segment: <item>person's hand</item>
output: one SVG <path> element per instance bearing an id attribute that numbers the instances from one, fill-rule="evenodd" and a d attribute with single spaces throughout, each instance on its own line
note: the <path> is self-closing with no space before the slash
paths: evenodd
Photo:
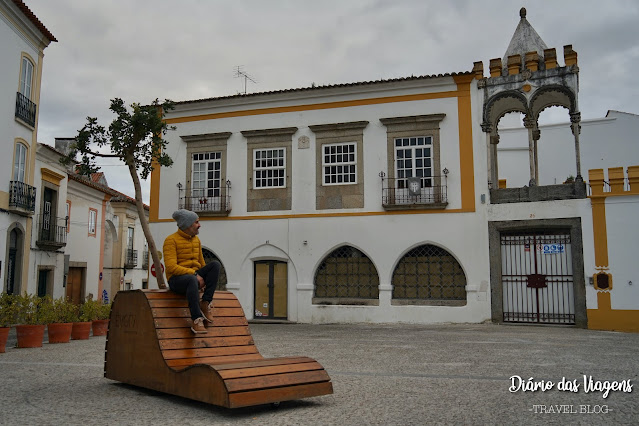
<path id="1" fill-rule="evenodd" d="M 205 282 L 203 278 L 199 275 L 197 275 L 198 282 L 200 290 L 201 288 L 202 290 L 205 286 Z"/>

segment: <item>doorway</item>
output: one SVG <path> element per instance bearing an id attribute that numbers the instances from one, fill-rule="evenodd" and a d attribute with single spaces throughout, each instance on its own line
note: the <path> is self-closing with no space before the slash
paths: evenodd
<path id="1" fill-rule="evenodd" d="M 255 261 L 254 266 L 254 317 L 257 319 L 287 319 L 287 294 L 288 290 L 287 281 L 287 263 L 279 261 Z"/>
<path id="2" fill-rule="evenodd" d="M 74 267 L 70 267 L 67 278 L 66 296 L 73 304 L 79 305 L 82 301 L 83 297 L 82 293 L 83 285 L 82 280 L 83 272 L 83 268 Z"/>

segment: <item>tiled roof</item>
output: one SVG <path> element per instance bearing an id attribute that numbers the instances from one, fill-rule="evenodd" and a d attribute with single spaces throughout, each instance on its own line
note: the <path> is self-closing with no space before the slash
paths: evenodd
<path id="1" fill-rule="evenodd" d="M 305 87 L 303 88 L 288 89 L 264 92 L 241 94 L 217 97 L 180 101 L 174 102 L 176 105 L 203 102 L 217 100 L 227 99 L 246 98 L 285 93 L 302 92 L 314 91 L 333 88 L 342 88 L 360 86 L 373 85 L 385 83 L 405 81 L 413 81 L 455 76 L 467 75 L 471 75 L 474 73 L 470 72 L 449 73 L 423 76 L 413 76 L 401 78 L 350 83 L 337 84 L 331 85 Z"/>
<path id="2" fill-rule="evenodd" d="M 81 175 L 69 171 L 68 173 L 69 179 L 76 181 L 85 185 L 103 192 L 113 197 L 109 201 L 116 202 L 127 202 L 135 205 L 136 201 L 135 199 L 124 194 L 114 189 L 107 186 L 102 185 L 93 181 L 93 180 Z M 143 204 L 145 210 L 149 210 L 149 205 Z"/>
<path id="3" fill-rule="evenodd" d="M 44 35 L 52 42 L 57 42 L 58 40 L 53 35 L 36 16 L 24 3 L 23 1 L 19 0 L 12 0 L 13 2 L 23 13 L 40 31 Z"/>

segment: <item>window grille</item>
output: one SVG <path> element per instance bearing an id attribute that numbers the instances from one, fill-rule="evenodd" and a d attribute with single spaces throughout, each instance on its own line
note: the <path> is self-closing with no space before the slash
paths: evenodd
<path id="1" fill-rule="evenodd" d="M 369 258 L 356 248 L 349 246 L 343 246 L 336 249 L 327 256 L 318 267 L 314 278 L 315 292 L 315 297 L 326 298 L 352 298 L 379 299 L 379 279 L 377 270 Z"/>
<path id="2" fill-rule="evenodd" d="M 427 244 L 415 248 L 408 252 L 399 262 L 392 276 L 393 299 L 444 300 L 466 300 L 466 277 L 461 267 L 455 258 L 443 248 Z"/>

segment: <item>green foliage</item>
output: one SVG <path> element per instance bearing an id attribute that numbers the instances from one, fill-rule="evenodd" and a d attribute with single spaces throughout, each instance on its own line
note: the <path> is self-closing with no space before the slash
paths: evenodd
<path id="1" fill-rule="evenodd" d="M 15 323 L 16 311 L 16 303 L 15 296 L 7 293 L 0 293 L 0 327 L 8 327 Z"/>
<path id="2" fill-rule="evenodd" d="M 111 307 L 111 303 L 106 304 L 102 303 L 101 303 L 98 309 L 98 319 L 102 320 L 109 319 L 110 317 Z"/>
<path id="3" fill-rule="evenodd" d="M 92 321 L 99 319 L 101 306 L 103 304 L 99 301 L 88 298 L 80 307 L 79 321 L 84 322 Z"/>
<path id="4" fill-rule="evenodd" d="M 87 175 L 97 172 L 99 168 L 95 162 L 96 157 L 111 157 L 118 158 L 129 166 L 131 173 L 136 172 L 146 180 L 156 164 L 163 166 L 170 167 L 174 161 L 164 152 L 168 143 L 163 137 L 168 131 L 176 128 L 168 126 L 164 120 L 165 113 L 174 108 L 173 104 L 170 100 L 166 100 L 161 104 L 157 98 L 151 105 L 143 106 L 137 103 L 130 104 L 130 110 L 121 98 L 113 98 L 109 109 L 117 116 L 110 125 L 108 129 L 98 124 L 97 118 L 87 116 L 87 124 L 79 131 L 71 150 L 67 156 L 60 161 L 65 165 L 79 161 L 78 174 Z M 103 147 L 108 147 L 112 153 L 105 155 Z"/>
<path id="5" fill-rule="evenodd" d="M 58 298 L 60 299 L 50 300 L 43 304 L 41 308 L 44 312 L 43 316 L 45 317 L 47 324 L 54 323 L 68 323 L 77 321 L 78 317 L 78 307 L 66 298 Z"/>
<path id="6" fill-rule="evenodd" d="M 24 293 L 26 294 L 14 296 L 16 313 L 15 320 L 17 324 L 34 325 L 47 324 L 47 318 L 51 302 L 51 298 L 42 298 L 35 295 L 31 295 Z"/>

